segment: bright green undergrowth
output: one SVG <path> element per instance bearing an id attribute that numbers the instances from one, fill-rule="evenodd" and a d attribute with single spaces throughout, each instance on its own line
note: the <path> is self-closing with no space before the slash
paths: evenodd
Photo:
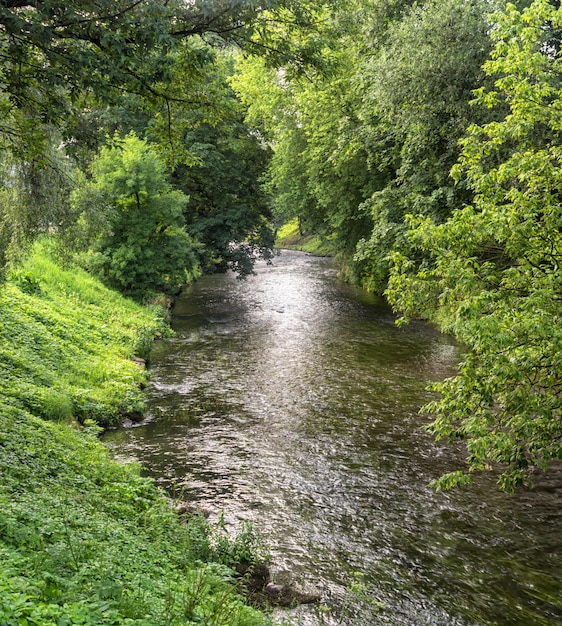
<path id="1" fill-rule="evenodd" d="M 83 271 L 75 268 L 64 270 L 49 257 L 47 241 L 37 245 L 24 266 L 9 273 L 7 282 L 0 288 L 0 395 L 5 403 L 48 419 L 92 419 L 104 427 L 117 422 L 123 414 L 142 410 L 141 385 L 147 374 L 132 361 L 132 356 L 147 357 L 154 336 L 167 330 L 157 311 L 144 308 L 108 289 Z"/>
<path id="2" fill-rule="evenodd" d="M 298 220 L 299 219 L 295 218 L 284 225 L 278 230 L 275 245 L 276 248 L 283 249 L 300 250 L 314 255 L 325 256 L 331 256 L 335 254 L 334 247 L 330 240 L 323 239 L 317 235 L 311 234 L 305 234 L 301 235 L 299 231 Z"/>
<path id="3" fill-rule="evenodd" d="M 68 424 L 48 422 L 19 409 L 0 403 L 0 605 L 0 625 L 27 625 L 136 624 L 206 624 L 215 626 L 256 625 L 266 623 L 266 617 L 245 605 L 229 580 L 233 563 L 254 553 L 255 537 L 250 529 L 231 539 L 219 529 L 214 529 L 200 515 L 183 524 L 152 482 L 140 476 L 136 467 L 118 465 L 94 435 L 79 431 Z"/>
<path id="4" fill-rule="evenodd" d="M 206 624 L 216 626 L 249 626 L 268 623 L 268 618 L 246 605 L 232 583 L 235 562 L 261 559 L 259 535 L 249 526 L 232 538 L 221 526 L 213 526 L 197 515 L 182 523 L 162 493 L 132 465 L 123 466 L 112 460 L 105 446 L 98 439 L 99 425 L 112 423 L 127 411 L 141 409 L 140 386 L 147 374 L 130 360 L 133 355 L 147 356 L 152 337 L 166 328 L 156 313 L 119 297 L 79 270 L 64 271 L 48 255 L 48 242 L 38 245 L 24 267 L 12 273 L 0 292 L 0 626 L 140 625 Z"/>

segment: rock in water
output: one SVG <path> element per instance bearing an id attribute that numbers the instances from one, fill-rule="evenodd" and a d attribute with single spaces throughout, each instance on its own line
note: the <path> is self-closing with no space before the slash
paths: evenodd
<path id="1" fill-rule="evenodd" d="M 318 602 L 321 598 L 319 594 L 309 594 L 298 591 L 289 585 L 281 584 L 277 584 L 271 581 L 271 576 L 269 568 L 264 563 L 250 563 L 246 561 L 242 561 L 236 565 L 236 571 L 241 580 L 242 588 L 242 593 L 248 597 L 259 606 L 264 607 L 270 606 L 289 607 L 293 607 L 302 604 L 308 604 Z"/>
<path id="2" fill-rule="evenodd" d="M 236 566 L 236 573 L 242 578 L 244 586 L 248 594 L 253 595 L 251 594 L 261 593 L 270 581 L 270 572 L 268 567 L 262 563 L 249 563 L 246 561 L 241 561 Z"/>
<path id="3" fill-rule="evenodd" d="M 264 591 L 270 603 L 274 605 L 285 607 L 290 607 L 302 604 L 308 604 L 320 601 L 320 595 L 316 594 L 309 594 L 301 592 L 287 585 L 281 585 L 270 582 L 265 587 Z"/>

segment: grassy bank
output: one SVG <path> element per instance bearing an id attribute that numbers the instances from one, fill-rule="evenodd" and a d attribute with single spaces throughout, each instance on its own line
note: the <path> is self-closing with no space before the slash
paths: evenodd
<path id="1" fill-rule="evenodd" d="M 117 422 L 124 414 L 142 410 L 142 396 L 139 386 L 144 382 L 146 373 L 133 362 L 132 356 L 146 357 L 154 336 L 167 330 L 157 311 L 150 311 L 105 288 L 97 281 L 81 270 L 64 271 L 49 257 L 47 243 L 36 245 L 34 252 L 23 267 L 9 274 L 7 283 L 0 288 L 0 396 L 5 403 L 47 419 L 75 419 L 81 422 L 91 418 L 103 427 Z"/>
<path id="2" fill-rule="evenodd" d="M 206 624 L 216 626 L 247 626 L 267 623 L 267 618 L 245 605 L 231 583 L 232 567 L 239 558 L 251 558 L 260 544 L 250 528 L 234 539 L 197 516 L 182 524 L 164 497 L 150 481 L 140 476 L 138 467 L 117 465 L 97 438 L 98 424 L 105 426 L 119 421 L 126 413 L 143 409 L 140 387 L 147 374 L 132 361 L 133 356 L 145 357 L 153 337 L 166 329 L 158 315 L 116 295 L 79 270 L 64 271 L 49 258 L 46 243 L 38 246 L 25 266 L 11 275 L 0 289 L 0 625 L 93 625 Z"/>
<path id="3" fill-rule="evenodd" d="M 333 256 L 335 252 L 330 241 L 319 237 L 318 235 L 306 234 L 301 234 L 299 230 L 298 219 L 296 218 L 283 226 L 278 230 L 275 243 L 275 247 L 279 249 L 285 249 L 298 250 L 320 256 Z"/>

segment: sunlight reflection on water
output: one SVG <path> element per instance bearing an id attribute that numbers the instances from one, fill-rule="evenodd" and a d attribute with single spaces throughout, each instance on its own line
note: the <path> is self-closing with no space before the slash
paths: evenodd
<path id="1" fill-rule="evenodd" d="M 271 546 L 276 574 L 291 578 L 300 586 L 319 590 L 329 604 L 339 607 L 357 571 L 375 598 L 387 606 L 354 622 L 351 616 L 338 623 L 409 625 L 562 624 L 561 589 L 562 471 L 554 472 L 534 491 L 522 492 L 512 499 L 497 492 L 489 479 L 467 492 L 436 494 L 426 486 L 433 477 L 461 466 L 459 451 L 436 443 L 420 428 L 426 420 L 417 410 L 429 398 L 425 383 L 452 375 L 460 353 L 452 341 L 421 322 L 399 329 L 386 306 L 370 295 L 338 282 L 329 260 L 285 252 L 270 266 L 260 265 L 256 275 L 243 282 L 230 275 L 205 277 L 180 298 L 175 310 L 176 338 L 158 343 L 152 361 L 152 381 L 147 390 L 150 419 L 144 426 L 114 432 L 106 438 L 118 456 L 139 459 L 162 485 L 217 514 L 222 510 L 232 527 L 242 518 L 256 523 Z M 337 624 L 337 619 L 319 618 L 316 608 L 303 608 L 298 618 L 304 625 Z"/>

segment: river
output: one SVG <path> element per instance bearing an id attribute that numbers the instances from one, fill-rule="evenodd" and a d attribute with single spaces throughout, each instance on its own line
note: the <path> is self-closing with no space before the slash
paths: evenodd
<path id="1" fill-rule="evenodd" d="M 426 486 L 431 479 L 462 466 L 462 451 L 434 441 L 421 428 L 428 418 L 417 411 L 430 398 L 426 384 L 453 375 L 461 353 L 453 341 L 422 322 L 398 329 L 388 308 L 376 298 L 338 281 L 330 260 L 285 251 L 270 264 L 258 264 L 256 274 L 241 282 L 233 274 L 206 276 L 180 297 L 174 311 L 175 338 L 157 342 L 151 364 L 152 379 L 147 389 L 148 419 L 138 427 L 117 430 L 105 437 L 118 457 L 139 460 L 156 480 L 175 495 L 207 509 L 215 519 L 222 511 L 227 524 L 235 528 L 241 519 L 255 523 L 271 548 L 274 578 L 322 593 L 324 607 L 304 607 L 292 615 L 295 623 L 310 625 L 338 624 L 441 625 L 562 625 L 562 471 L 559 467 L 537 481 L 536 487 L 511 497 L 499 492 L 489 476 L 470 489 L 437 494 Z"/>

